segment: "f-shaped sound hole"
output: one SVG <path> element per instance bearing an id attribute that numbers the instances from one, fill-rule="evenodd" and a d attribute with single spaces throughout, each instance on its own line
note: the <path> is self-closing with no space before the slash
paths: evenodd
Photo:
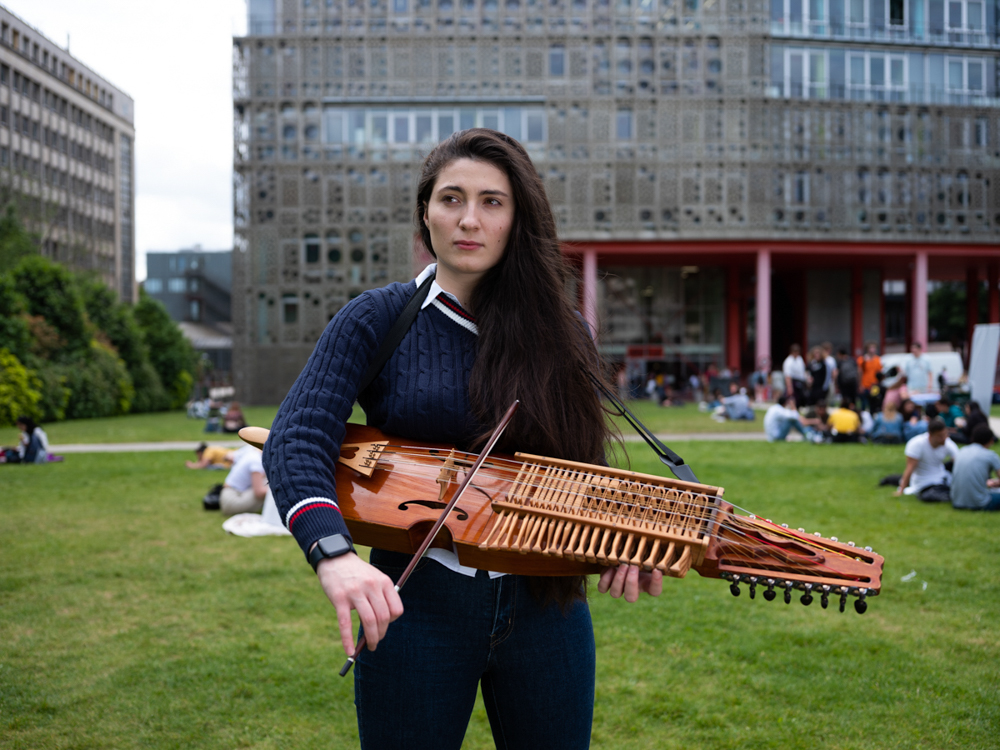
<path id="1" fill-rule="evenodd" d="M 434 510 L 441 510 L 445 508 L 446 504 L 438 501 L 428 500 L 411 500 L 401 503 L 397 508 L 404 511 L 408 510 L 410 505 L 419 505 Z M 457 506 L 451 510 L 457 515 L 459 521 L 466 521 L 469 517 L 467 512 Z"/>

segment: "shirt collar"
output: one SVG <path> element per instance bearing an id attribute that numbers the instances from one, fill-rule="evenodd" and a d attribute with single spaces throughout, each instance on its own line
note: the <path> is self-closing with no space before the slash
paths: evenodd
<path id="1" fill-rule="evenodd" d="M 428 293 L 421 306 L 421 310 L 433 303 L 439 295 L 444 294 L 460 306 L 458 299 L 452 294 L 444 290 L 440 287 L 435 278 L 432 282 Z M 432 274 L 436 273 L 437 263 L 430 263 L 416 278 L 416 282 L 418 287 Z"/>

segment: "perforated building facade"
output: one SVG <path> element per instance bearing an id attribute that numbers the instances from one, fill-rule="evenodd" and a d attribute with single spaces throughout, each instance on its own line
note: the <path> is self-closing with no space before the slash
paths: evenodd
<path id="1" fill-rule="evenodd" d="M 637 347 L 659 347 L 659 358 L 691 369 L 715 362 L 749 371 L 762 357 L 777 359 L 791 341 L 859 346 L 862 338 L 885 339 L 882 283 L 902 278 L 911 292 L 904 338 L 926 339 L 927 278 L 988 279 L 996 296 L 996 248 L 1000 238 L 1000 124 L 997 83 L 1000 49 L 996 0 L 365 0 L 250 0 L 249 35 L 234 40 L 235 169 L 234 340 L 237 388 L 251 402 L 280 401 L 329 318 L 358 291 L 414 275 L 412 205 L 420 162 L 436 142 L 457 129 L 481 125 L 503 130 L 523 142 L 543 177 L 568 254 L 581 262 L 581 308 L 601 329 L 601 345 L 611 357 L 623 358 Z"/>

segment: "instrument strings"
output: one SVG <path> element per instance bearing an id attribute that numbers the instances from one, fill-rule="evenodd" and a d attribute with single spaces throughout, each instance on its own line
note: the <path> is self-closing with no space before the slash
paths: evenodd
<path id="1" fill-rule="evenodd" d="M 594 483 L 585 479 L 574 479 L 564 476 L 553 480 L 563 492 L 571 492 L 574 497 L 625 509 L 616 516 L 621 517 L 635 512 L 638 520 L 656 524 L 655 515 L 665 515 L 677 525 L 714 538 L 722 538 L 722 534 L 713 530 L 697 528 L 703 525 L 718 526 L 741 540 L 751 540 L 751 534 L 722 518 L 711 519 L 712 503 L 723 500 L 720 496 L 692 490 L 670 488 L 682 496 L 674 498 L 656 497 L 641 490 L 653 488 L 648 482 L 616 477 L 625 487 L 620 487 L 615 491 L 609 490 L 610 497 L 595 496 L 589 492 Z M 414 476 L 423 474 L 395 467 L 426 466 L 416 459 L 437 459 L 443 463 L 450 459 L 457 470 L 470 467 L 476 455 L 465 452 L 428 449 L 421 446 L 389 445 L 379 457 L 375 467 Z M 480 472 L 499 482 L 513 485 L 520 471 L 527 461 L 490 457 L 482 466 Z M 826 554 L 848 555 L 843 552 L 822 547 L 803 532 L 796 533 L 769 520 L 760 519 L 745 509 L 733 504 L 734 509 L 769 525 L 773 534 L 821 551 Z M 752 545 L 743 541 L 727 540 L 727 543 L 749 550 L 764 545 L 780 549 L 783 555 L 818 564 L 804 555 L 791 552 L 768 540 L 754 537 Z M 552 489 L 541 484 L 521 481 L 523 487 L 538 490 Z M 576 509 L 563 501 L 555 506 L 568 510 Z M 570 473 L 586 473 L 584 469 L 566 469 Z M 648 511 L 655 517 L 643 519 L 640 515 Z M 641 500 L 646 500 L 655 505 L 642 505 Z M 703 500 L 704 504 L 692 502 L 695 498 Z M 689 509 L 697 509 L 703 512 L 693 513 Z M 625 496 L 635 498 L 631 502 Z"/>

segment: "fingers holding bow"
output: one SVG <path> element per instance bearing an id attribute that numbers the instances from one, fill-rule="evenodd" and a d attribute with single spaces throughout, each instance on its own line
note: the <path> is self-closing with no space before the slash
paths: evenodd
<path id="1" fill-rule="evenodd" d="M 662 593 L 663 583 L 663 575 L 661 571 L 655 569 L 651 572 L 642 571 L 638 566 L 630 565 L 622 565 L 605 569 L 601 574 L 598 584 L 598 592 L 603 593 L 608 593 L 615 598 L 624 597 L 627 602 L 633 603 L 638 600 L 640 593 L 646 593 L 652 596 L 658 596 Z"/>

